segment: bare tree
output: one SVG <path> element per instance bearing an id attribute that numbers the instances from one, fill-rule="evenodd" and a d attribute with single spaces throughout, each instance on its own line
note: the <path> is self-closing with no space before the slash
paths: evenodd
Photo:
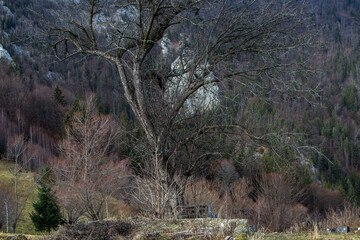
<path id="1" fill-rule="evenodd" d="M 13 209 L 12 210 L 13 194 L 9 187 L 4 184 L 0 184 L 0 228 L 1 230 L 5 224 L 6 226 L 6 232 L 9 232 L 10 217 L 11 217 Z"/>
<path id="2" fill-rule="evenodd" d="M 96 102 L 94 96 L 89 96 L 86 101 L 80 101 L 75 112 L 71 116 L 69 125 L 65 129 L 65 136 L 60 146 L 62 160 L 55 164 L 54 169 L 59 190 L 58 191 L 62 200 L 62 206 L 65 210 L 69 222 L 75 222 L 80 216 L 85 215 L 89 218 L 95 220 L 99 220 L 105 218 L 107 199 L 110 196 L 114 196 L 121 187 L 120 183 L 123 177 L 121 169 L 118 165 L 111 163 L 108 157 L 112 147 L 116 133 L 116 128 L 114 120 L 108 116 L 101 115 L 97 111 Z"/>
<path id="3" fill-rule="evenodd" d="M 75 191 L 71 192 L 68 188 L 62 188 L 58 189 L 56 193 L 60 203 L 60 205 L 62 209 L 62 214 L 65 218 L 65 221 L 69 224 L 73 224 L 77 222 L 84 214 L 85 209 L 76 192 Z"/>
<path id="4" fill-rule="evenodd" d="M 133 205 L 134 205 L 141 210 L 143 214 L 160 218 L 175 216 L 179 215 L 179 209 L 175 207 L 169 209 L 169 206 L 176 206 L 177 197 L 183 195 L 185 190 L 181 189 L 185 186 L 185 181 L 182 179 L 174 179 L 172 182 L 168 181 L 167 184 L 163 184 L 160 182 L 163 177 L 159 174 L 163 174 L 160 167 L 156 166 L 151 170 L 151 175 L 144 177 L 136 177 L 134 185 L 135 187 L 134 192 L 132 195 Z M 174 192 L 175 188 L 178 192 Z M 178 187 L 180 184 L 181 188 Z"/>
<path id="5" fill-rule="evenodd" d="M 27 167 L 29 162 L 32 158 L 32 155 L 28 153 L 28 144 L 25 140 L 23 135 L 21 135 L 10 138 L 7 145 L 7 160 L 14 162 L 14 168 L 10 170 L 10 171 L 14 177 L 13 180 L 14 188 L 13 195 L 14 193 L 14 198 L 13 210 L 11 215 L 12 223 L 12 232 L 15 233 L 18 222 L 22 215 L 23 211 L 30 196 L 33 192 L 38 184 L 42 176 L 36 178 L 29 188 L 24 191 L 21 189 L 19 184 L 22 176 L 21 172 Z"/>
<path id="6" fill-rule="evenodd" d="M 144 135 L 143 141 L 137 146 L 142 158 L 150 168 L 145 168 L 145 175 L 154 175 L 159 186 L 155 189 L 171 190 L 176 202 L 167 207 L 174 208 L 183 203 L 182 197 L 185 187 L 186 179 L 197 170 L 204 168 L 204 161 L 219 153 L 210 140 L 216 140 L 221 133 L 234 133 L 237 129 L 249 137 L 262 140 L 248 132 L 241 123 L 234 121 L 227 121 L 219 99 L 219 86 L 228 82 L 237 82 L 233 85 L 245 86 L 249 91 L 280 90 L 291 94 L 302 90 L 296 75 L 301 71 L 297 64 L 288 60 L 295 50 L 307 43 L 306 34 L 300 35 L 303 26 L 301 5 L 299 1 L 287 0 L 267 0 L 263 1 L 249 0 L 232 1 L 228 0 L 139 0 L 135 1 L 99 0 L 62 1 L 56 11 L 49 12 L 53 20 L 47 26 L 46 37 L 50 42 L 58 59 L 65 60 L 75 55 L 96 56 L 112 62 L 117 69 L 126 100 L 134 113 Z M 166 42 L 176 43 L 180 47 L 174 47 Z M 172 37 L 173 32 L 178 35 Z"/>

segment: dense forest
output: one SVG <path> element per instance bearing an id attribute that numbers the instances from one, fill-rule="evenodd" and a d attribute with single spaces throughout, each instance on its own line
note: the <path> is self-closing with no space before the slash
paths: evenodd
<path id="1" fill-rule="evenodd" d="M 255 1 L 247 16 L 245 5 L 253 1 L 223 1 L 230 6 L 237 5 L 231 11 L 244 11 L 243 18 L 250 22 L 242 30 L 243 35 L 229 35 L 224 44 L 215 48 L 203 63 L 202 51 L 207 48 L 206 41 L 219 31 L 228 34 L 218 23 L 211 34 L 201 24 L 212 21 L 201 8 L 182 15 L 181 24 L 170 24 L 159 38 L 154 32 L 155 45 L 143 44 L 146 54 L 140 65 L 140 78 L 144 79 L 145 113 L 139 108 L 141 101 L 133 103 L 128 95 L 136 92 L 136 81 L 127 90 L 116 61 L 96 55 L 97 51 L 112 52 L 104 47 L 118 32 L 131 33 L 138 31 L 130 25 L 110 31 L 97 38 L 98 46 L 94 47 L 95 40 L 83 41 L 83 51 L 76 52 L 77 45 L 64 41 L 61 49 L 53 50 L 48 46 L 67 34 L 65 29 L 45 36 L 59 22 L 66 26 L 54 12 L 61 10 L 61 4 L 86 4 L 82 1 L 18 0 L 0 0 L 0 62 L 0 162 L 19 164 L 19 169 L 34 172 L 39 180 L 46 175 L 47 183 L 55 192 L 65 221 L 70 224 L 84 219 L 99 220 L 120 215 L 140 215 L 161 218 L 176 214 L 178 207 L 184 205 L 210 205 L 213 212 L 224 218 L 246 218 L 271 230 L 282 231 L 304 222 L 321 221 L 332 212 L 343 211 L 347 206 L 360 207 L 360 39 L 360 2 L 356 0 L 325 0 L 291 1 L 291 14 L 270 18 L 283 1 Z M 6 214 L 5 203 L 11 203 L 11 223 L 14 230 L 21 213 L 17 190 L 0 182 L 0 230 L 6 231 Z M 174 118 L 169 110 L 174 109 L 181 94 L 181 79 L 184 75 L 210 83 L 206 89 L 199 85 L 180 106 Z M 132 76 L 137 68 L 124 64 L 132 58 L 131 51 L 117 52 L 125 66 L 124 76 Z M 98 20 L 96 32 L 100 35 L 106 28 L 106 14 L 115 14 L 110 7 Z M 120 18 L 132 21 L 132 8 L 117 3 L 118 8 L 127 10 Z M 74 33 L 65 36 L 80 41 L 86 31 L 74 25 L 68 29 L 80 32 L 76 38 Z M 257 35 L 246 29 L 256 25 L 268 28 L 267 24 L 273 24 L 274 34 L 256 27 Z M 243 49 L 236 51 L 227 63 L 221 58 L 237 47 Z M 240 45 L 235 44 L 248 37 L 255 39 Z M 268 6 L 267 16 L 257 12 Z M 144 9 L 153 1 L 144 1 Z M 131 47 L 131 39 L 122 41 Z M 209 6 L 221 4 L 210 0 Z M 219 10 L 212 10 L 212 14 L 220 14 Z M 157 142 L 150 137 L 158 135 Z"/>

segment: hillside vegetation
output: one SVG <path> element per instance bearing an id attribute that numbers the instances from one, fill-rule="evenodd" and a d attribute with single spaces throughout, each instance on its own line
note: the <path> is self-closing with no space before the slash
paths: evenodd
<path id="1" fill-rule="evenodd" d="M 6 232 L 6 208 L 11 215 L 9 231 L 34 234 L 35 230 L 29 218 L 37 192 L 35 185 L 44 172 L 50 173 L 45 184 L 52 189 L 66 224 L 73 225 L 79 222 L 129 218 L 166 219 L 181 217 L 185 206 L 210 206 L 210 216 L 225 219 L 248 219 L 251 225 L 257 225 L 269 232 L 295 232 L 312 231 L 314 221 L 318 223 L 320 231 L 342 225 L 349 225 L 356 230 L 360 210 L 360 2 L 355 0 L 270 0 L 258 1 L 236 0 L 219 1 L 193 0 L 123 0 L 60 1 L 44 0 L 0 0 L 0 74 L 0 231 Z M 15 202 L 19 213 L 28 193 L 30 193 L 18 223 Z M 18 173 L 17 194 L 13 175 Z"/>

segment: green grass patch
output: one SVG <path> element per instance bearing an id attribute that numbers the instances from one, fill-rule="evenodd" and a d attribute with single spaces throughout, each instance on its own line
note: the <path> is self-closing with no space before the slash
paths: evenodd
<path id="1" fill-rule="evenodd" d="M 32 203 L 37 200 L 37 188 L 33 188 L 34 184 L 34 173 L 23 170 L 19 173 L 18 186 L 18 191 L 20 195 L 20 202 L 19 207 L 21 207 L 25 200 L 30 190 L 33 189 L 33 190 L 26 202 L 26 204 L 19 221 L 17 226 L 16 233 L 33 234 L 37 234 L 30 218 L 30 214 L 33 212 L 33 208 Z M 0 182 L 6 184 L 13 192 L 14 186 L 14 182 L 15 178 L 13 174 L 14 170 L 14 164 L 3 160 L 0 160 Z"/>

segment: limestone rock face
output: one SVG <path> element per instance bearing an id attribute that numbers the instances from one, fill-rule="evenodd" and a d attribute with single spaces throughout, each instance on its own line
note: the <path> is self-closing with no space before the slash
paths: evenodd
<path id="1" fill-rule="evenodd" d="M 10 55 L 6 49 L 0 44 L 0 59 L 4 59 L 8 61 L 9 62 L 13 61 L 12 57 Z"/>
<path id="2" fill-rule="evenodd" d="M 183 96 L 192 86 L 198 84 L 197 80 L 200 82 L 204 82 L 204 85 L 201 87 L 187 99 L 182 108 L 182 113 L 187 116 L 195 115 L 193 114 L 198 113 L 203 113 L 213 109 L 220 104 L 220 100 L 219 89 L 218 84 L 214 82 L 215 78 L 214 74 L 212 72 L 208 72 L 207 66 L 203 64 L 198 66 L 193 71 L 192 66 L 196 63 L 193 63 L 189 57 L 186 57 L 187 54 L 191 56 L 191 52 L 184 55 L 186 56 L 178 57 L 171 65 L 171 69 L 175 76 L 167 83 L 165 94 L 167 100 L 171 105 L 178 101 L 179 97 Z"/>

